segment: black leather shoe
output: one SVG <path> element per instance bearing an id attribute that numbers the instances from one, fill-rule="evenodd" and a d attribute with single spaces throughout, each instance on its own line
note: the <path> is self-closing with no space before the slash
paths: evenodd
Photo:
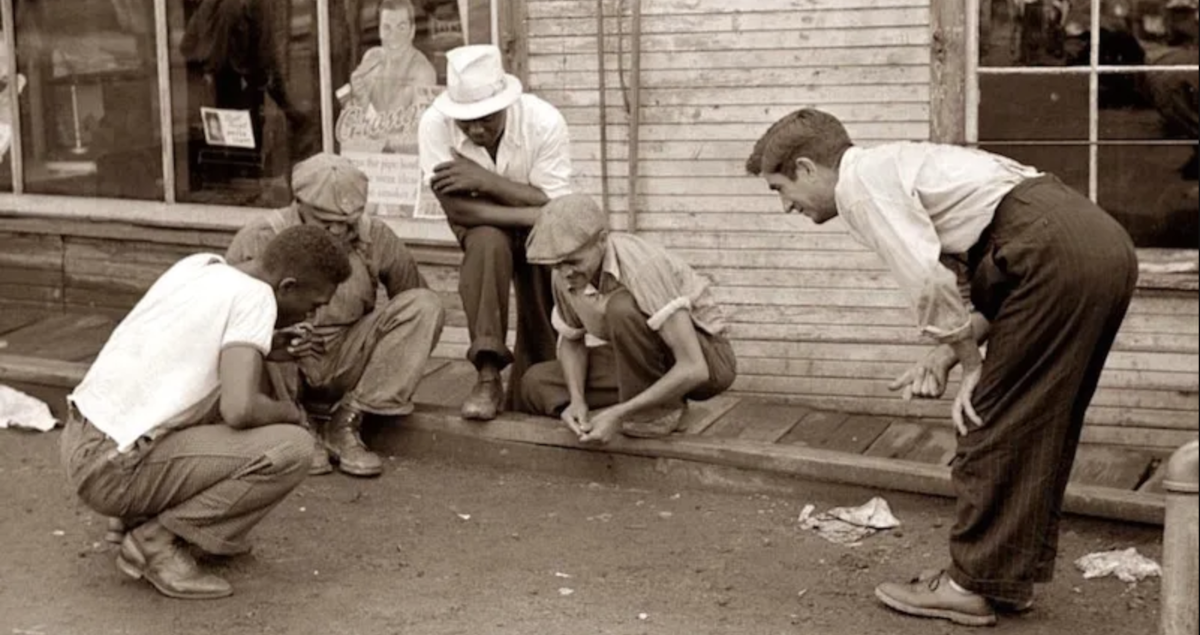
<path id="1" fill-rule="evenodd" d="M 503 409 L 503 388 L 500 378 L 494 379 L 482 379 L 477 382 L 471 393 L 462 406 L 461 415 L 463 419 L 479 421 L 489 421 L 495 419 Z"/>
<path id="2" fill-rule="evenodd" d="M 367 449 L 361 438 L 360 433 L 364 412 L 348 406 L 340 406 L 326 425 L 323 440 L 329 455 L 337 465 L 339 470 L 349 475 L 359 477 L 371 477 L 380 475 L 383 471 L 383 462 L 379 456 Z"/>

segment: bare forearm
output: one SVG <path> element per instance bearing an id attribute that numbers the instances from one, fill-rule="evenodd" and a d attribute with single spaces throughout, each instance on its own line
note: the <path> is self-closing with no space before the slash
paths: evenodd
<path id="1" fill-rule="evenodd" d="M 519 183 L 496 175 L 492 183 L 480 194 L 488 197 L 501 205 L 509 207 L 542 207 L 550 201 L 549 197 L 540 189 L 531 185 Z"/>
<path id="2" fill-rule="evenodd" d="M 541 210 L 537 207 L 511 207 L 501 205 L 489 199 L 439 195 L 438 199 L 442 206 L 448 219 L 454 224 L 465 227 L 489 226 L 505 228 L 523 229 L 532 227 L 536 222 Z"/>
<path id="3" fill-rule="evenodd" d="M 986 342 L 990 331 L 990 323 L 981 313 L 975 312 L 971 314 L 971 325 L 972 335 L 976 348 Z M 958 363 L 960 358 L 957 348 L 951 344 L 943 344 L 938 347 L 938 356 L 947 364 L 947 369 L 951 368 Z M 971 340 L 964 340 L 965 343 Z"/>
<path id="4" fill-rule="evenodd" d="M 584 339 L 574 340 L 563 338 L 558 348 L 558 357 L 563 369 L 565 379 L 572 403 L 586 403 L 586 379 L 588 371 L 588 352 Z"/>
<path id="5" fill-rule="evenodd" d="M 302 414 L 298 406 L 294 402 L 276 400 L 261 394 L 253 399 L 247 411 L 233 421 L 227 421 L 228 425 L 237 429 L 249 429 L 278 424 L 294 424 L 298 425 L 302 423 Z"/>

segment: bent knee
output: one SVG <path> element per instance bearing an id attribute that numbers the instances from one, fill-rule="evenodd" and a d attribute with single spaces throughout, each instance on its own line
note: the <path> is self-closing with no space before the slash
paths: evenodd
<path id="1" fill-rule="evenodd" d="M 276 425 L 269 429 L 272 436 L 270 447 L 266 453 L 275 472 L 286 473 L 299 470 L 303 475 L 311 462 L 314 449 L 314 439 L 309 431 L 301 427 L 293 425 Z"/>
<path id="2" fill-rule="evenodd" d="M 512 241 L 510 235 L 504 230 L 490 226 L 479 226 L 471 229 L 467 232 L 463 241 L 464 251 L 470 254 L 492 254 L 496 255 L 507 254 L 511 257 L 512 249 Z"/>

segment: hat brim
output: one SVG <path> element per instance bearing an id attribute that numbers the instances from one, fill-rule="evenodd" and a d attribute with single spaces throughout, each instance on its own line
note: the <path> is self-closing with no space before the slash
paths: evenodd
<path id="1" fill-rule="evenodd" d="M 518 78 L 510 74 L 505 74 L 505 88 L 497 94 L 487 99 L 478 102 L 464 103 L 455 102 L 450 96 L 448 91 L 444 91 L 433 101 L 433 107 L 446 116 L 452 119 L 462 121 L 468 121 L 480 119 L 506 109 L 516 103 L 523 93 L 523 85 Z"/>

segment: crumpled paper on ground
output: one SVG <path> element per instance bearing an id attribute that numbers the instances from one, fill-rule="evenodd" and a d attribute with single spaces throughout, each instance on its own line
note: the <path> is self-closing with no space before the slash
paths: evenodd
<path id="1" fill-rule="evenodd" d="M 853 546 L 881 530 L 893 529 L 901 525 L 900 521 L 894 516 L 887 501 L 882 498 L 876 497 L 860 507 L 851 508 L 845 507 L 832 509 L 826 512 L 814 515 L 815 507 L 809 504 L 804 508 L 798 520 L 803 529 L 813 530 L 828 541 L 838 544 Z"/>
<path id="2" fill-rule="evenodd" d="M 25 428 L 45 432 L 53 429 L 57 422 L 51 413 L 49 406 L 44 402 L 4 385 L 0 385 L 0 428 Z"/>
<path id="3" fill-rule="evenodd" d="M 1154 561 L 1139 554 L 1136 548 L 1131 548 L 1123 551 L 1114 551 L 1089 554 L 1076 560 L 1075 565 L 1083 574 L 1084 579 L 1091 579 L 1104 577 L 1112 575 L 1127 583 L 1136 583 L 1148 577 L 1161 577 L 1162 570 L 1159 564 Z"/>

